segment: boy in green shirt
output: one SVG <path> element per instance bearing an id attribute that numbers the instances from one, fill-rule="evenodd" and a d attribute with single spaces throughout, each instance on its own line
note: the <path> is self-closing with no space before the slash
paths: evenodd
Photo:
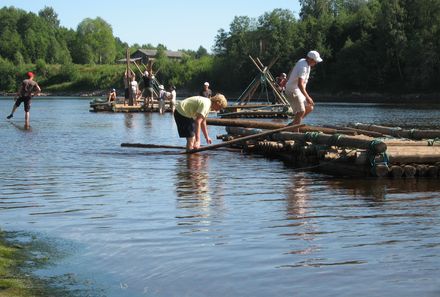
<path id="1" fill-rule="evenodd" d="M 199 96 L 190 97 L 177 103 L 176 109 L 174 115 L 179 135 L 179 137 L 187 139 L 186 147 L 187 151 L 199 148 L 200 146 L 200 130 L 201 130 L 208 144 L 213 143 L 208 133 L 206 119 L 210 110 L 219 111 L 227 106 L 227 101 L 223 94 L 217 94 L 210 98 Z"/>

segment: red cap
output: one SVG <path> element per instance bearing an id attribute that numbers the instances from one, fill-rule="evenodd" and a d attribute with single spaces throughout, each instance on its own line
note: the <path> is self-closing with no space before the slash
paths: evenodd
<path id="1" fill-rule="evenodd" d="M 32 72 L 27 72 L 27 75 L 29 78 L 34 77 L 34 73 Z"/>

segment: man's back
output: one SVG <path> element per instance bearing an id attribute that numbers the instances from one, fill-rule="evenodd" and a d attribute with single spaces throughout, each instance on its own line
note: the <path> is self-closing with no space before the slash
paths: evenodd
<path id="1" fill-rule="evenodd" d="M 20 90 L 20 94 L 18 94 L 22 97 L 31 97 L 34 90 L 38 84 L 34 81 L 31 79 L 26 79 L 24 80 L 23 81 Z"/>

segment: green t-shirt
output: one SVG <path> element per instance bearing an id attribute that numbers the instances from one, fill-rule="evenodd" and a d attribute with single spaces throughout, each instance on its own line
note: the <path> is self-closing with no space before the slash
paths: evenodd
<path id="1" fill-rule="evenodd" d="M 180 114 L 186 117 L 196 119 L 198 114 L 202 115 L 204 119 L 205 118 L 207 117 L 211 107 L 211 100 L 207 98 L 200 96 L 193 96 L 181 101 L 177 104 L 176 109 Z"/>

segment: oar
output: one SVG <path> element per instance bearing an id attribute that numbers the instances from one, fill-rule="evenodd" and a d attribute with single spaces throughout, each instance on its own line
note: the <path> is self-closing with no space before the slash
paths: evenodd
<path id="1" fill-rule="evenodd" d="M 222 143 L 210 145 L 198 148 L 199 149 L 193 149 L 183 153 L 189 153 L 190 154 L 203 151 L 216 149 L 222 147 L 241 142 L 253 139 L 256 139 L 265 136 L 284 131 L 289 130 L 297 129 L 306 125 L 302 124 L 298 124 L 300 125 L 295 125 L 287 126 L 280 128 L 252 135 L 245 136 L 240 138 L 238 138 L 231 140 L 222 142 Z"/>

